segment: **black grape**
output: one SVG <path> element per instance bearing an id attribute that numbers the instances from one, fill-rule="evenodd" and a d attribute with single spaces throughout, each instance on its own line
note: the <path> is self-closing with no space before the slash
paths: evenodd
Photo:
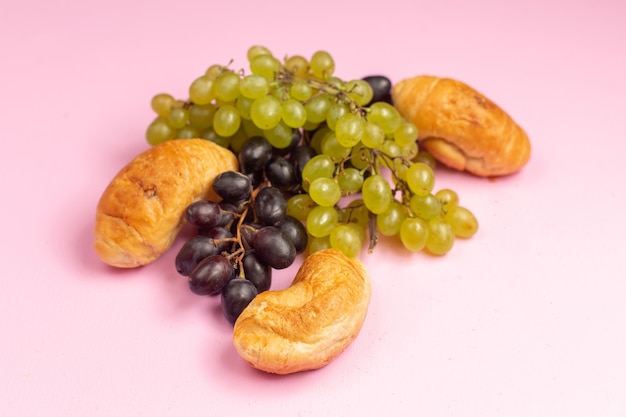
<path id="1" fill-rule="evenodd" d="M 259 221 L 265 225 L 274 225 L 286 217 L 287 205 L 286 200 L 281 190 L 272 186 L 268 186 L 259 191 L 254 201 L 254 211 Z"/>
<path id="2" fill-rule="evenodd" d="M 295 245 L 279 228 L 272 226 L 266 226 L 257 231 L 252 242 L 252 246 L 255 250 L 260 260 L 267 264 L 274 269 L 284 269 L 291 265 L 294 261 L 297 255 Z"/>
<path id="3" fill-rule="evenodd" d="M 369 104 L 377 102 L 386 102 L 390 104 L 392 103 L 391 92 L 392 83 L 387 77 L 380 75 L 373 75 L 362 78 L 372 87 L 373 93 L 373 97 Z"/>
<path id="4" fill-rule="evenodd" d="M 218 175 L 214 180 L 212 184 L 212 187 L 215 193 L 222 198 L 224 202 L 238 206 L 240 203 L 249 199 L 251 194 L 252 186 L 250 178 L 246 175 L 236 171 L 227 171 Z"/>
<path id="5" fill-rule="evenodd" d="M 211 238 L 207 236 L 199 235 L 189 240 L 182 246 L 177 255 L 175 261 L 176 271 L 183 276 L 188 276 L 201 260 L 211 255 L 214 255 L 218 253 L 218 249 Z"/>
<path id="6" fill-rule="evenodd" d="M 291 216 L 287 215 L 277 226 L 293 243 L 297 253 L 302 253 L 306 249 L 308 241 L 308 236 L 307 231 L 305 227 L 300 221 L 295 218 Z"/>
<path id="7" fill-rule="evenodd" d="M 241 313 L 256 296 L 258 292 L 254 284 L 246 279 L 235 278 L 227 282 L 227 283 L 223 288 L 221 294 L 221 304 L 223 313 L 228 322 L 232 323 L 233 325 Z"/>
<path id="8" fill-rule="evenodd" d="M 218 203 L 205 200 L 201 200 L 190 204 L 186 209 L 185 216 L 188 222 L 198 228 L 204 228 L 208 229 L 216 226 L 221 222 L 222 210 Z"/>
<path id="9" fill-rule="evenodd" d="M 200 295 L 218 295 L 226 283 L 234 277 L 234 269 L 228 259 L 221 255 L 212 255 L 203 259 L 190 274 L 188 282 L 190 290 L 195 294 Z"/>
<path id="10" fill-rule="evenodd" d="M 271 267 L 260 260 L 253 249 L 246 252 L 243 258 L 242 263 L 244 274 L 246 279 L 252 282 L 260 293 L 269 289 L 271 285 L 272 271 Z"/>

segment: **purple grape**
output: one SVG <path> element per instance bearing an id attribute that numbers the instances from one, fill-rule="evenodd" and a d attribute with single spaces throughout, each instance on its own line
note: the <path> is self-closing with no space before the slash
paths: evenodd
<path id="1" fill-rule="evenodd" d="M 272 271 L 271 267 L 260 260 L 253 249 L 246 252 L 242 261 L 244 274 L 246 279 L 252 282 L 260 293 L 269 289 L 271 285 Z"/>
<path id="2" fill-rule="evenodd" d="M 286 216 L 282 221 L 277 224 L 277 226 L 293 243 L 297 253 L 302 253 L 306 249 L 308 241 L 308 236 L 307 231 L 304 225 L 300 221 L 295 218 L 291 216 Z"/>
<path id="3" fill-rule="evenodd" d="M 201 260 L 189 275 L 188 283 L 190 289 L 194 294 L 201 295 L 218 295 L 226 283 L 234 277 L 234 269 L 228 259 L 221 255 L 211 255 Z"/>
<path id="4" fill-rule="evenodd" d="M 217 195 L 222 198 L 224 202 L 237 206 L 242 202 L 248 200 L 250 197 L 252 186 L 250 178 L 246 175 L 236 171 L 227 171 L 218 175 L 214 180 L 212 184 L 212 188 Z"/>
<path id="5" fill-rule="evenodd" d="M 298 183 L 294 166 L 289 160 L 281 156 L 277 155 L 273 156 L 265 167 L 265 175 L 272 185 L 278 187 L 287 187 Z"/>
<path id="6" fill-rule="evenodd" d="M 262 171 L 272 155 L 273 150 L 271 145 L 263 136 L 253 136 L 246 141 L 242 146 L 238 154 L 238 158 L 241 171 L 245 173 Z"/>
<path id="7" fill-rule="evenodd" d="M 275 269 L 284 269 L 291 265 L 294 261 L 297 254 L 294 244 L 289 237 L 284 234 L 279 228 L 272 226 L 266 226 L 257 231 L 252 242 L 252 246 L 260 260 Z"/>
<path id="8" fill-rule="evenodd" d="M 221 294 L 221 304 L 223 313 L 228 322 L 232 323 L 233 325 L 241 313 L 256 296 L 258 292 L 254 284 L 246 279 L 236 278 L 227 282 L 223 288 Z"/>
<path id="9" fill-rule="evenodd" d="M 259 221 L 265 225 L 274 225 L 283 220 L 286 215 L 287 209 L 287 202 L 281 190 L 272 186 L 268 186 L 259 191 L 254 201 L 254 211 Z"/>
<path id="10" fill-rule="evenodd" d="M 185 214 L 186 220 L 191 224 L 199 228 L 209 229 L 216 226 L 221 222 L 222 210 L 218 203 L 205 200 L 201 200 L 190 204 L 186 209 Z"/>
<path id="11" fill-rule="evenodd" d="M 197 235 L 186 242 L 179 251 L 175 259 L 175 265 L 178 273 L 184 276 L 188 276 L 198 264 L 201 260 L 207 257 L 218 253 L 218 248 L 210 237 L 201 235 Z"/>

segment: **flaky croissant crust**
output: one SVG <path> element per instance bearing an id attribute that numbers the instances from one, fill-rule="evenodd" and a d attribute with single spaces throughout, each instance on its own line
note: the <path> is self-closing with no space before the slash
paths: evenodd
<path id="1" fill-rule="evenodd" d="M 367 313 L 371 292 L 370 281 L 367 273 L 360 261 L 346 257 L 335 248 L 310 254 L 303 263 L 296 275 L 291 286 L 285 290 L 261 292 L 246 308 L 235 323 L 233 341 L 236 349 L 242 358 L 255 368 L 271 373 L 284 374 L 316 369 L 325 366 L 342 352 L 359 333 Z"/>
<path id="2" fill-rule="evenodd" d="M 519 171 L 529 160 L 531 148 L 527 134 L 504 110 L 482 94 L 466 84 L 454 79 L 423 75 L 400 81 L 393 86 L 392 95 L 394 105 L 403 116 L 418 127 L 420 145 L 446 166 L 459 170 L 464 170 L 483 177 L 506 175 Z"/>

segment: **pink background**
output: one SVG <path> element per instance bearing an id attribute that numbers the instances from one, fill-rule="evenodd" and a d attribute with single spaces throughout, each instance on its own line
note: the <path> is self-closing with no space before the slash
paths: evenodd
<path id="1" fill-rule="evenodd" d="M 3 197 L 0 302 L 0 416 L 509 416 L 626 416 L 626 269 L 623 240 L 626 229 L 625 121 L 626 67 L 626 3 L 617 0 L 437 1 L 216 1 L 60 1 L 26 0 L 0 4 L 0 188 Z M 152 266 L 125 272 L 103 266 L 92 250 L 92 231 L 96 201 L 111 178 L 130 158 L 147 148 L 143 133 L 152 116 L 148 103 L 153 94 L 163 91 L 185 98 L 189 83 L 213 63 L 245 67 L 245 52 L 251 44 L 263 44 L 280 56 L 326 49 L 335 57 L 339 77 L 354 78 L 379 73 L 396 80 L 420 74 L 447 76 L 467 82 L 502 106 L 531 135 L 533 158 L 521 173 L 494 182 L 443 170 L 437 175 L 437 188 L 453 187 L 480 221 L 481 229 L 473 239 L 460 242 L 443 258 L 401 252 L 396 244 L 384 240 L 373 255 L 362 255 L 373 280 L 371 307 L 360 336 L 337 361 L 318 371 L 282 377 L 259 374 L 240 361 L 231 344 L 231 328 L 222 317 L 216 299 L 193 296 L 173 266 L 176 247 Z M 288 286 L 296 266 L 275 275 L 274 289 Z"/>

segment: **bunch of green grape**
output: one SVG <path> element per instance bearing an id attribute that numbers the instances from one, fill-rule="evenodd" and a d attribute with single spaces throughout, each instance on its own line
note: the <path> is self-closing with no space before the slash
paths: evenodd
<path id="1" fill-rule="evenodd" d="M 157 116 L 147 129 L 147 140 L 152 146 L 168 140 L 200 137 L 213 141 L 239 154 L 244 148 L 246 153 L 266 153 L 264 164 L 272 162 L 270 179 L 270 167 L 243 165 L 239 169 L 251 178 L 255 188 L 277 184 L 286 197 L 288 214 L 304 223 L 308 234 L 308 253 L 331 247 L 340 249 L 349 257 L 357 257 L 364 247 L 373 250 L 380 235 L 398 237 L 406 249 L 443 255 L 451 249 L 456 238 L 469 238 L 477 232 L 478 224 L 473 213 L 460 204 L 458 194 L 450 189 L 435 190 L 435 159 L 418 147 L 418 127 L 404 119 L 392 104 L 389 93 L 391 83 L 381 83 L 382 75 L 344 81 L 334 75 L 335 61 L 327 51 L 317 51 L 309 58 L 298 55 L 278 59 L 264 46 L 253 46 L 247 52 L 249 71 L 233 69 L 229 66 L 213 65 L 190 84 L 188 99 L 178 100 L 166 93 L 156 94 L 150 103 Z M 253 145 L 250 138 L 263 138 L 268 147 Z M 292 178 L 274 184 L 280 176 Z M 282 169 L 286 173 L 274 174 Z"/>

